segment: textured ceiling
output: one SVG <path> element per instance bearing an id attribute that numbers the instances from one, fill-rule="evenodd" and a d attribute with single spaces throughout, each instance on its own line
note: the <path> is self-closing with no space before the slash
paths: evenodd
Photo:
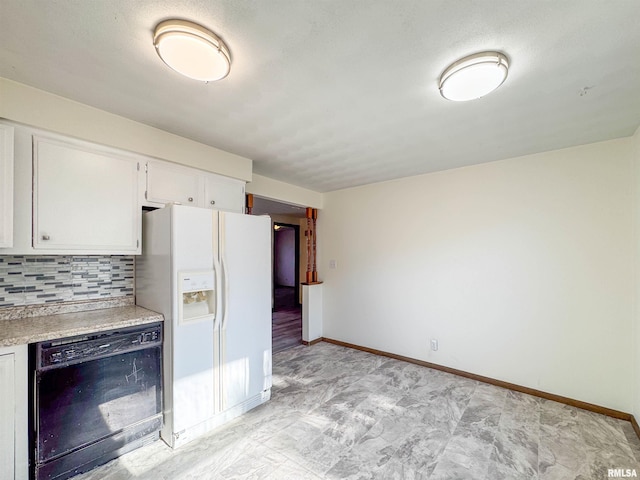
<path id="1" fill-rule="evenodd" d="M 320 192 L 630 135 L 640 124 L 640 3 L 636 0 L 485 0 L 180 0 L 57 0 L 1 0 L 0 5 L 0 75 L 253 159 L 255 172 Z M 193 19 L 217 33 L 229 45 L 233 63 L 230 75 L 219 83 L 203 84 L 179 76 L 160 62 L 151 43 L 154 25 L 169 18 Z M 483 50 L 500 50 L 510 57 L 510 77 L 497 92 L 471 103 L 453 103 L 440 98 L 436 82 L 446 66 L 460 57 Z"/>

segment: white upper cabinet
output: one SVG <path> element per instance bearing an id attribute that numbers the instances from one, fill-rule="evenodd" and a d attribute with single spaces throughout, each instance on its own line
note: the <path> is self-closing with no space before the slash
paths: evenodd
<path id="1" fill-rule="evenodd" d="M 13 247 L 13 174 L 14 152 L 13 146 L 14 128 L 6 125 L 0 125 L 0 248 Z"/>
<path id="2" fill-rule="evenodd" d="M 162 207 L 167 203 L 177 203 L 240 213 L 244 213 L 245 182 L 197 169 L 157 159 L 0 120 L 0 255 L 66 254 L 115 254 L 128 255 L 141 253 L 141 229 L 142 207 Z"/>
<path id="3" fill-rule="evenodd" d="M 220 210 L 240 213 L 244 213 L 245 197 L 245 183 L 241 181 L 215 175 L 206 175 L 205 180 L 205 207 Z"/>
<path id="4" fill-rule="evenodd" d="M 146 201 L 152 204 L 156 204 L 177 203 L 187 205 L 199 206 L 201 203 L 201 185 L 199 172 L 196 170 L 171 164 L 167 162 L 155 161 L 148 161 L 147 167 Z"/>
<path id="5" fill-rule="evenodd" d="M 159 160 L 151 160 L 146 163 L 146 191 L 141 205 L 156 207 L 162 207 L 168 203 L 175 203 L 235 212 L 244 214 L 245 190 L 245 182 L 196 169 Z"/>
<path id="6" fill-rule="evenodd" d="M 141 213 L 138 202 L 138 172 L 139 164 L 136 160 L 93 145 L 37 136 L 33 136 L 33 248 L 37 250 L 73 251 L 88 253 L 132 254 L 140 252 L 139 236 L 141 220 Z"/>

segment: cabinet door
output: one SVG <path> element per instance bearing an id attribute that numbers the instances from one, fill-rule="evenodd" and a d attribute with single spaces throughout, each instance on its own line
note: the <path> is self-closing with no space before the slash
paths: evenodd
<path id="1" fill-rule="evenodd" d="M 0 473 L 1 478 L 13 479 L 15 476 L 15 440 L 14 436 L 15 428 L 15 379 L 14 354 L 0 355 L 0 390 L 2 393 L 0 396 L 0 463 L 2 470 Z"/>
<path id="2" fill-rule="evenodd" d="M 13 128 L 5 125 L 0 125 L 0 248 L 8 248 L 13 246 L 13 160 Z"/>
<path id="3" fill-rule="evenodd" d="M 122 157 L 83 145 L 79 145 L 42 137 L 34 137 L 33 151 L 34 177 L 33 249 L 63 250 L 98 253 L 139 253 L 139 236 L 141 213 L 137 203 L 137 186 L 138 164 L 134 159 Z"/>
<path id="4" fill-rule="evenodd" d="M 178 204 L 200 206 L 200 176 L 198 172 L 187 167 L 182 167 L 162 162 L 154 162 L 150 161 L 147 165 L 147 189 L 146 200 L 150 202 L 162 204 L 177 202 Z"/>
<path id="5" fill-rule="evenodd" d="M 244 182 L 214 175 L 207 175 L 205 179 L 205 206 L 208 208 L 238 213 L 244 213 L 245 209 L 245 186 Z"/>
<path id="6" fill-rule="evenodd" d="M 28 480 L 28 389 L 27 385 L 28 375 L 27 344 L 13 347 L 0 347 L 0 479 L 21 480 Z"/>

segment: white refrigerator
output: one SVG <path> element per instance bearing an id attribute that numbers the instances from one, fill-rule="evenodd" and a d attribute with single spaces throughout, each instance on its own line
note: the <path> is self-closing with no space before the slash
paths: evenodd
<path id="1" fill-rule="evenodd" d="M 208 209 L 177 205 L 171 205 L 143 214 L 143 238 L 142 255 L 136 260 L 136 304 L 164 314 L 163 378 L 164 424 L 161 435 L 164 441 L 173 448 L 183 445 L 222 424 L 269 400 L 271 389 L 271 223 L 269 218 L 216 211 Z"/>

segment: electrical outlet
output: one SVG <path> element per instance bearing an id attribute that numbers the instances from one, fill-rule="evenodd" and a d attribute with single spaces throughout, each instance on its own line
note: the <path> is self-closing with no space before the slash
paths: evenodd
<path id="1" fill-rule="evenodd" d="M 337 267 L 337 261 L 333 259 L 329 260 L 329 268 L 332 269 L 336 269 Z"/>
<path id="2" fill-rule="evenodd" d="M 433 351 L 437 351 L 438 349 L 438 340 L 436 339 L 431 339 L 430 342 L 431 350 Z"/>

